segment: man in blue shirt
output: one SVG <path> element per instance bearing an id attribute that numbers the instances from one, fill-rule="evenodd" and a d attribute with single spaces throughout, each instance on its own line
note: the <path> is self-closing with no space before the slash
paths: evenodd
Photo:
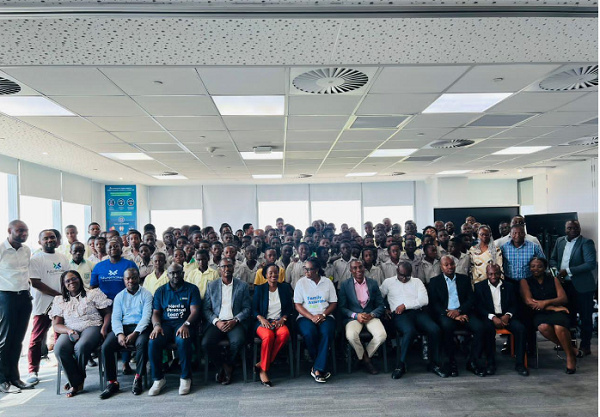
<path id="1" fill-rule="evenodd" d="M 99 288 L 109 299 L 113 300 L 118 293 L 125 289 L 124 279 L 124 272 L 129 268 L 133 268 L 137 269 L 137 265 L 132 261 L 122 257 L 122 243 L 120 239 L 116 238 L 109 241 L 108 246 L 108 251 L 109 259 L 102 261 L 95 266 L 92 272 L 90 283 L 90 288 Z"/>
<path id="2" fill-rule="evenodd" d="M 154 295 L 152 320 L 153 330 L 150 335 L 149 352 L 152 376 L 154 382 L 149 392 L 150 396 L 158 395 L 166 383 L 162 368 L 162 350 L 170 343 L 176 342 L 181 368 L 179 395 L 185 395 L 190 391 L 192 374 L 191 369 L 193 336 L 197 327 L 197 322 L 200 318 L 201 307 L 201 297 L 197 286 L 184 281 L 184 273 L 183 268 L 180 264 L 174 263 L 167 270 L 169 282 L 158 288 Z"/>
<path id="3" fill-rule="evenodd" d="M 544 254 L 540 246 L 525 239 L 525 230 L 523 224 L 516 224 L 511 227 L 510 235 L 512 239 L 501 247 L 503 258 L 504 277 L 514 281 L 518 281 L 531 277 L 531 273 L 529 267 L 530 260 L 534 257 L 545 258 Z M 519 287 L 518 282 L 516 282 L 517 288 Z"/>
<path id="4" fill-rule="evenodd" d="M 114 299 L 111 323 L 112 329 L 102 346 L 102 352 L 105 362 L 106 376 L 108 383 L 106 388 L 100 395 L 100 399 L 106 399 L 119 391 L 115 358 L 115 354 L 118 350 L 135 348 L 136 354 L 136 372 L 132 389 L 134 396 L 142 393 L 142 384 L 141 375 L 145 370 L 148 359 L 147 354 L 153 298 L 151 293 L 140 285 L 140 276 L 137 268 L 128 268 L 124 273 L 124 282 L 126 289 L 120 292 Z"/>

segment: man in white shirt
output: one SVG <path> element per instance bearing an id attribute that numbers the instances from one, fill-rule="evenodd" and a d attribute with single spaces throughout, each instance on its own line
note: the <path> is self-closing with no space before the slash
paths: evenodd
<path id="1" fill-rule="evenodd" d="M 38 374 L 42 352 L 42 345 L 45 341 L 48 330 L 52 323 L 48 313 L 54 297 L 61 294 L 60 276 L 65 271 L 69 271 L 69 261 L 65 256 L 56 252 L 57 244 L 57 239 L 54 231 L 48 229 L 42 231 L 39 236 L 39 243 L 43 250 L 31 257 L 30 270 L 30 278 L 32 287 L 33 305 L 33 322 L 28 354 L 29 370 L 30 375 L 26 382 L 36 385 L 39 381 Z"/>
<path id="2" fill-rule="evenodd" d="M 91 274 L 95 265 L 91 262 L 84 259 L 85 251 L 85 245 L 80 242 L 76 242 L 72 244 L 70 254 L 71 254 L 71 258 L 68 269 L 71 270 L 76 270 L 80 275 L 82 279 L 85 289 L 89 289 L 91 277 Z"/>
<path id="3" fill-rule="evenodd" d="M 412 342 L 419 332 L 426 334 L 429 340 L 431 363 L 431 369 L 437 375 L 443 378 L 448 376 L 440 367 L 440 355 L 441 331 L 439 327 L 423 309 L 429 302 L 427 291 L 421 279 L 411 279 L 412 269 L 411 263 L 402 261 L 398 264 L 396 277 L 387 278 L 381 286 L 382 296 L 386 299 L 391 311 L 392 320 L 397 330 L 402 336 L 400 348 L 401 353 L 398 364 L 392 374 L 392 378 L 399 379 L 406 373 L 406 357 Z"/>
<path id="4" fill-rule="evenodd" d="M 24 245 L 28 237 L 28 226 L 20 220 L 14 220 L 9 223 L 8 232 L 9 236 L 0 246 L 0 393 L 18 393 L 22 389 L 30 388 L 34 385 L 21 382 L 18 366 L 19 359 L 32 308 L 29 291 L 29 269 L 31 252 L 28 246 Z"/>
<path id="5" fill-rule="evenodd" d="M 57 253 L 58 252 L 62 254 L 70 260 L 71 254 L 71 245 L 76 242 L 78 242 L 78 231 L 76 225 L 67 225 L 65 228 L 65 238 L 66 242 L 62 243 L 57 249 Z"/>

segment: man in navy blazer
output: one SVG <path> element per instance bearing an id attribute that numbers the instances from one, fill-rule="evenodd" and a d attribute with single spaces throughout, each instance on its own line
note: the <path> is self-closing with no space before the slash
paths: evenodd
<path id="1" fill-rule="evenodd" d="M 216 381 L 226 386 L 231 382 L 234 360 L 245 343 L 246 323 L 251 313 L 251 301 L 248 284 L 236 278 L 233 278 L 234 263 L 230 258 L 225 258 L 220 261 L 219 267 L 221 279 L 213 281 L 208 284 L 203 304 L 203 311 L 207 324 L 202 344 L 203 349 L 207 352 L 208 358 L 216 364 L 219 371 L 216 376 Z M 230 346 L 228 356 L 224 359 L 220 354 L 218 343 L 225 338 L 229 339 Z"/>
<path id="2" fill-rule="evenodd" d="M 524 365 L 526 334 L 525 326 L 515 317 L 518 310 L 517 293 L 512 283 L 500 279 L 502 274 L 500 266 L 496 264 L 488 264 L 486 268 L 487 279 L 475 284 L 475 302 L 478 313 L 484 324 L 485 330 L 485 348 L 487 359 L 486 375 L 492 375 L 496 373 L 495 348 L 496 329 L 505 329 L 511 332 L 515 340 L 516 370 L 519 375 L 528 376 L 529 372 Z"/>
<path id="3" fill-rule="evenodd" d="M 565 230 L 566 236 L 560 237 L 557 241 L 550 258 L 550 266 L 559 269 L 558 276 L 564 283 L 563 285 L 569 300 L 569 309 L 573 322 L 576 323 L 576 315 L 578 312 L 581 323 L 581 340 L 580 349 L 587 355 L 591 354 L 591 341 L 593 326 L 592 318 L 593 312 L 593 299 L 597 286 L 593 273 L 597 266 L 595 245 L 593 240 L 581 236 L 581 227 L 577 220 L 566 221 Z"/>
<path id="4" fill-rule="evenodd" d="M 429 301 L 429 308 L 433 318 L 441 328 L 444 349 L 449 359 L 449 375 L 453 377 L 458 376 L 458 369 L 455 357 L 454 330 L 466 329 L 473 333 L 473 340 L 470 358 L 467 362 L 467 370 L 471 371 L 478 376 L 485 376 L 486 372 L 477 362 L 481 356 L 483 345 L 483 336 L 484 326 L 480 319 L 476 317 L 474 305 L 475 299 L 470 279 L 465 275 L 455 273 L 455 263 L 453 257 L 447 255 L 442 257 L 440 263 L 442 274 L 432 278 L 428 285 Z"/>
<path id="5" fill-rule="evenodd" d="M 353 348 L 366 371 L 371 374 L 378 374 L 370 359 L 377 350 L 387 339 L 387 335 L 383 325 L 380 320 L 385 310 L 384 302 L 378 285 L 376 281 L 365 276 L 365 268 L 362 262 L 355 259 L 350 262 L 350 267 L 352 278 L 342 282 L 340 286 L 338 301 L 345 327 L 346 337 Z M 360 339 L 360 333 L 364 326 L 371 333 L 372 338 L 365 350 Z"/>

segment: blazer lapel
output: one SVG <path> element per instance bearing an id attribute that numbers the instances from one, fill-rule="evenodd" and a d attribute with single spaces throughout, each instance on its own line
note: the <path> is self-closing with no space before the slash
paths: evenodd
<path id="1" fill-rule="evenodd" d="M 220 314 L 220 310 L 222 302 L 222 283 L 220 282 L 214 287 L 216 287 L 214 303 L 213 308 L 214 311 L 217 316 Z"/>

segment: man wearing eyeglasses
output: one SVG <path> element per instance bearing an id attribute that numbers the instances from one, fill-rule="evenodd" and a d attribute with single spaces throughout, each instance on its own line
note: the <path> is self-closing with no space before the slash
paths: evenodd
<path id="1" fill-rule="evenodd" d="M 246 326 L 246 321 L 249 317 L 251 312 L 251 301 L 248 284 L 237 278 L 233 278 L 234 264 L 233 259 L 224 258 L 220 261 L 219 268 L 221 279 L 213 281 L 208 284 L 203 304 L 203 313 L 208 325 L 201 345 L 207 353 L 209 360 L 216 364 L 219 370 L 215 378 L 217 383 L 227 385 L 231 383 L 234 361 L 245 342 Z M 225 359 L 220 353 L 219 342 L 227 338 L 230 344 L 228 353 Z"/>

